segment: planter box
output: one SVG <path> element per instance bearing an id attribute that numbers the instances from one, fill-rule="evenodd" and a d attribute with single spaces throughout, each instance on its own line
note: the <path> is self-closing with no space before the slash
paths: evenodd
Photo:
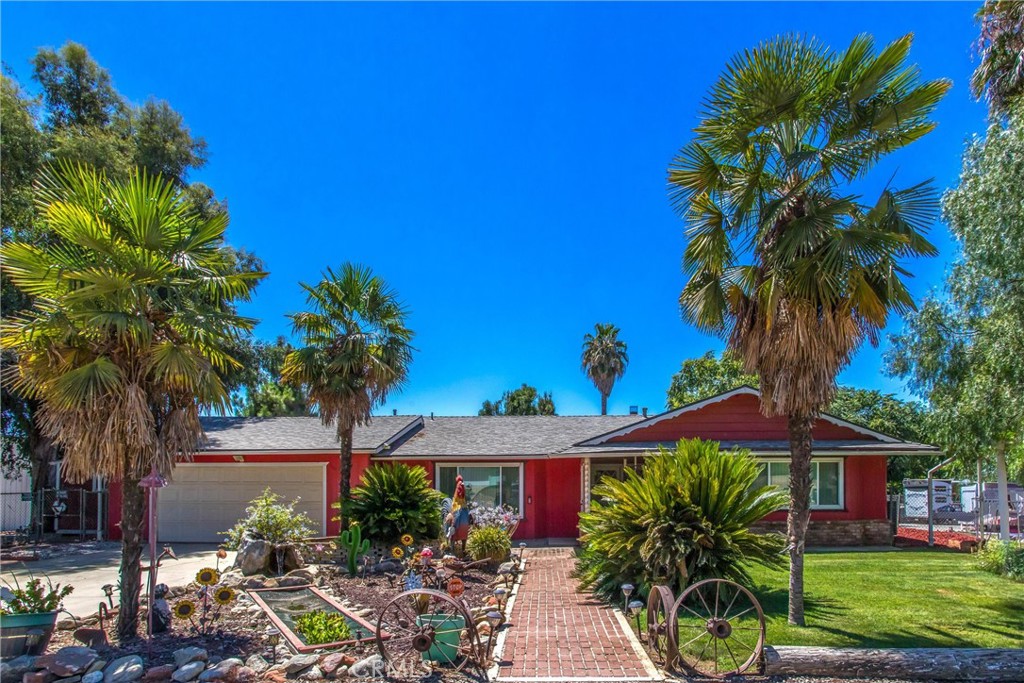
<path id="1" fill-rule="evenodd" d="M 0 659 L 6 660 L 23 655 L 39 655 L 45 652 L 54 631 L 58 613 L 54 612 L 26 614 L 8 614 L 0 615 Z"/>

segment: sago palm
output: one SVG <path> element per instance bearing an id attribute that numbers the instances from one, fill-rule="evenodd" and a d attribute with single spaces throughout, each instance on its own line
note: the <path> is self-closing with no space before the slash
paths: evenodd
<path id="1" fill-rule="evenodd" d="M 133 637 L 137 632 L 144 500 L 139 480 L 153 468 L 168 476 L 177 458 L 193 454 L 202 435 L 199 419 L 201 409 L 225 409 L 228 397 L 220 376 L 236 363 L 224 349 L 255 322 L 235 314 L 232 302 L 246 299 L 263 273 L 236 273 L 231 252 L 223 245 L 227 219 L 223 214 L 205 218 L 196 213 L 193 203 L 171 182 L 139 172 L 122 181 L 113 181 L 89 167 L 65 165 L 43 178 L 39 191 L 39 213 L 55 237 L 45 244 L 14 242 L 5 245 L 2 266 L 15 285 L 34 298 L 34 308 L 3 327 L 3 347 L 18 352 L 13 383 L 26 395 L 41 402 L 41 429 L 65 451 L 64 472 L 70 480 L 85 481 L 97 474 L 122 483 L 122 557 L 120 570 L 121 604 L 117 627 L 120 638 Z"/>
<path id="2" fill-rule="evenodd" d="M 369 268 L 346 263 L 339 274 L 328 268 L 322 281 L 315 286 L 302 283 L 311 310 L 291 315 L 295 332 L 301 336 L 303 347 L 287 354 L 282 372 L 283 380 L 304 386 L 310 405 L 316 408 L 324 425 L 335 425 L 340 445 L 341 474 L 340 495 L 342 526 L 346 515 L 346 504 L 349 498 L 352 460 L 352 437 L 355 426 L 369 423 L 373 407 L 384 402 L 391 391 L 402 389 L 407 377 L 412 355 L 411 339 L 414 333 L 405 325 L 406 309 L 383 279 L 374 275 Z"/>
<path id="3" fill-rule="evenodd" d="M 593 333 L 587 333 L 584 338 L 581 360 L 581 368 L 601 394 L 601 415 L 607 415 L 607 401 L 615 382 L 622 377 L 629 362 L 626 343 L 618 339 L 619 329 L 615 325 L 597 323 Z"/>
<path id="4" fill-rule="evenodd" d="M 639 582 L 643 593 L 654 583 L 669 584 L 677 595 L 693 582 L 708 578 L 727 578 L 748 582 L 747 564 L 781 565 L 782 536 L 756 533 L 749 527 L 785 504 L 786 496 L 773 487 L 754 487 L 760 466 L 747 450 L 721 451 L 718 443 L 695 440 L 680 440 L 672 451 L 664 448 L 644 459 L 640 474 L 629 468 L 623 481 L 607 476 L 593 490 L 595 498 L 590 511 L 579 515 L 582 547 L 578 572 L 585 585 L 614 598 L 624 582 Z"/>
<path id="5" fill-rule="evenodd" d="M 670 196 L 688 226 L 683 270 L 688 279 L 679 299 L 683 318 L 704 330 L 722 334 L 749 372 L 759 374 L 764 414 L 787 417 L 792 461 L 788 531 L 791 561 L 789 622 L 803 625 L 803 542 L 809 519 L 811 434 L 814 419 L 833 397 L 837 375 L 865 339 L 874 344 L 892 312 L 903 314 L 914 307 L 900 259 L 937 253 L 924 236 L 937 211 L 937 197 L 927 182 L 900 189 L 887 185 L 873 204 L 865 203 L 855 187 L 884 155 L 918 140 L 935 127 L 928 117 L 950 86 L 946 80 L 921 82 L 917 68 L 906 63 L 912 39 L 908 34 L 876 53 L 870 36 L 856 37 L 845 52 L 837 54 L 815 41 L 791 36 L 779 37 L 735 57 L 710 92 L 693 139 L 682 148 L 669 170 Z"/>

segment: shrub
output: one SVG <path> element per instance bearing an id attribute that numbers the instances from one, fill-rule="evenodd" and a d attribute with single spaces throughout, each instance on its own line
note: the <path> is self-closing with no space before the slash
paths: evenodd
<path id="1" fill-rule="evenodd" d="M 435 539 L 440 536 L 442 523 L 440 505 L 444 495 L 432 488 L 422 467 L 400 464 L 372 465 L 364 473 L 360 485 L 353 490 L 348 505 L 348 516 L 362 527 L 365 536 L 381 543 L 395 543 L 402 535 L 407 533 L 418 539 Z"/>
<path id="2" fill-rule="evenodd" d="M 69 585 L 62 588 L 59 583 L 54 585 L 47 576 L 45 586 L 42 579 L 35 577 L 30 578 L 23 588 L 14 576 L 14 586 L 4 586 L 0 592 L 0 614 L 33 614 L 51 612 L 61 609 L 63 599 L 73 591 L 73 587 Z"/>
<path id="3" fill-rule="evenodd" d="M 227 536 L 225 546 L 228 550 L 239 550 L 245 537 L 264 540 L 275 545 L 294 543 L 313 534 L 314 523 L 305 513 L 295 511 L 294 507 L 299 502 L 298 498 L 287 504 L 280 503 L 281 498 L 268 487 L 246 507 L 246 516 L 228 531 L 224 532 Z"/>
<path id="4" fill-rule="evenodd" d="M 990 539 L 984 545 L 978 555 L 978 564 L 981 569 L 998 575 L 1005 576 L 1016 581 L 1024 582 L 1024 543 L 1019 542 Z"/>
<path id="5" fill-rule="evenodd" d="M 479 526 L 471 529 L 467 538 L 466 549 L 474 560 L 481 560 L 488 558 L 495 563 L 501 562 L 508 558 L 511 552 L 511 540 L 509 534 L 502 528 L 498 526 Z"/>
<path id="6" fill-rule="evenodd" d="M 351 631 L 343 615 L 337 612 L 327 612 L 323 610 L 315 610 L 296 617 L 295 622 L 296 632 L 300 634 L 308 645 L 316 645 L 343 641 L 351 639 Z"/>
<path id="7" fill-rule="evenodd" d="M 690 583 L 713 577 L 729 578 L 743 583 L 749 580 L 743 565 L 748 561 L 772 567 L 783 566 L 783 536 L 776 534 L 756 534 L 748 527 L 786 504 L 789 497 L 773 487 L 753 488 L 759 465 L 747 450 L 720 452 L 718 443 L 695 440 L 681 440 L 672 451 L 662 448 L 644 461 L 642 473 L 627 469 L 624 482 L 606 476 L 594 489 L 595 499 L 589 512 L 580 515 L 581 549 L 576 573 L 585 586 L 616 600 L 622 583 L 637 583 L 644 594 L 653 583 L 666 583 L 678 594 Z"/>

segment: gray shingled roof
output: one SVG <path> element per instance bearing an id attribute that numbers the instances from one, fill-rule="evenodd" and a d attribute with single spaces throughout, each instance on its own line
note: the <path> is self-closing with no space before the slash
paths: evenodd
<path id="1" fill-rule="evenodd" d="M 567 448 L 580 441 L 608 431 L 615 430 L 644 419 L 637 415 L 611 415 L 607 416 L 499 416 L 477 417 L 424 417 L 424 427 L 382 454 L 393 457 L 462 456 L 523 456 L 552 454 Z"/>
<path id="2" fill-rule="evenodd" d="M 547 455 L 567 448 L 584 439 L 623 427 L 643 419 L 639 416 L 544 416 L 450 417 L 386 416 L 374 417 L 369 425 L 355 428 L 353 449 L 374 451 L 383 448 L 381 455 L 394 457 L 453 456 L 514 456 Z M 334 428 L 327 428 L 315 417 L 236 418 L 232 417 L 209 417 L 202 420 L 207 437 L 202 450 L 208 452 L 267 451 L 305 451 L 330 452 L 339 448 Z M 400 439 L 393 438 L 411 425 L 415 427 Z M 421 421 L 422 426 L 412 424 Z"/>
<path id="3" fill-rule="evenodd" d="M 296 450 L 326 452 L 335 451 L 339 448 L 335 427 L 325 427 L 318 417 L 239 418 L 235 417 L 204 417 L 201 421 L 206 434 L 206 439 L 202 447 L 202 451 L 287 451 Z M 353 435 L 353 448 L 357 450 L 374 450 L 414 421 L 419 420 L 419 416 L 375 416 L 369 425 L 357 427 Z"/>

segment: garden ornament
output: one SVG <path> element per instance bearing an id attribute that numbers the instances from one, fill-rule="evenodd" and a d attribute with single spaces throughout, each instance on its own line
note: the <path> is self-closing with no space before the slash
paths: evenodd
<path id="1" fill-rule="evenodd" d="M 347 567 L 350 575 L 354 577 L 357 573 L 357 561 L 360 555 L 366 554 L 370 547 L 370 543 L 369 539 L 363 539 L 360 524 L 353 522 L 348 529 L 342 532 L 340 537 L 341 543 L 347 550 Z"/>

